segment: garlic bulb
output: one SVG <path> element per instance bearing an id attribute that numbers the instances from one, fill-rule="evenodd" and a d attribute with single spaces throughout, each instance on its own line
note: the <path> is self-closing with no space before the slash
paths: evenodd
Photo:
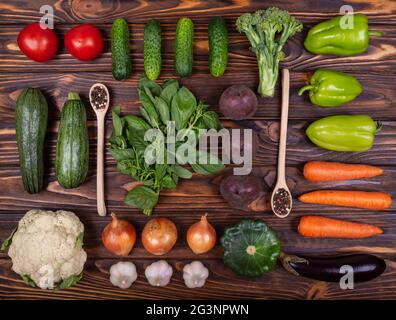
<path id="1" fill-rule="evenodd" d="M 137 274 L 136 267 L 132 262 L 119 262 L 111 266 L 110 271 L 110 281 L 113 285 L 123 289 L 128 289 L 137 278 Z"/>
<path id="2" fill-rule="evenodd" d="M 196 288 L 203 287 L 209 275 L 209 272 L 207 268 L 199 261 L 193 261 L 193 262 L 184 266 L 183 271 L 183 278 L 185 282 L 185 285 L 189 288 Z"/>
<path id="3" fill-rule="evenodd" d="M 150 285 L 155 286 L 165 286 L 169 283 L 173 273 L 173 270 L 171 266 L 164 260 L 160 260 L 156 262 L 155 262 L 148 266 L 145 270 L 145 275 Z"/>

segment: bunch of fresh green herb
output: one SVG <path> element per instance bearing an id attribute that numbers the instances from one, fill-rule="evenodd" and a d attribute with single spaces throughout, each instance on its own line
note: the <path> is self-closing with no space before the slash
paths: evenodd
<path id="1" fill-rule="evenodd" d="M 141 106 L 140 111 L 142 118 L 132 115 L 120 116 L 120 107 L 114 108 L 112 112 L 113 124 L 113 131 L 110 141 L 112 155 L 117 162 L 117 169 L 122 172 L 143 183 L 129 191 L 125 199 L 125 203 L 142 209 L 144 214 L 151 215 L 153 209 L 157 204 L 160 192 L 163 188 L 170 189 L 176 188 L 179 179 L 190 179 L 193 173 L 181 165 L 190 164 L 192 170 L 201 174 L 212 174 L 222 170 L 224 166 L 215 155 L 201 150 L 197 151 L 198 156 L 207 160 L 201 163 L 182 163 L 176 155 L 174 164 L 168 164 L 165 160 L 164 164 L 155 163 L 151 164 L 145 161 L 145 150 L 151 143 L 144 139 L 146 131 L 152 128 L 161 130 L 165 138 L 158 147 L 167 152 L 166 138 L 167 134 L 167 125 L 168 121 L 174 121 L 176 134 L 183 129 L 187 129 L 187 132 L 193 132 L 197 137 L 197 147 L 199 139 L 199 129 L 221 129 L 221 125 L 216 112 L 209 111 L 207 105 L 200 101 L 185 87 L 180 87 L 178 81 L 174 79 L 165 80 L 162 88 L 156 83 L 144 77 L 140 80 L 138 89 Z M 181 145 L 182 141 L 175 145 L 175 153 Z"/>

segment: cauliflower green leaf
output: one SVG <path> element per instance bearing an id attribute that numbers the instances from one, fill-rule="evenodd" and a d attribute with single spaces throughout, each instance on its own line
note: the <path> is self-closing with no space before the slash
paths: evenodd
<path id="1" fill-rule="evenodd" d="M 76 239 L 75 247 L 81 249 L 83 246 L 83 242 L 84 234 L 85 233 L 81 232 Z"/>
<path id="2" fill-rule="evenodd" d="M 17 230 L 17 228 L 15 228 L 11 233 L 9 237 L 2 242 L 0 249 L 0 251 L 4 251 L 8 249 L 10 246 L 12 242 L 12 239 L 14 235 Z"/>
<path id="3" fill-rule="evenodd" d="M 27 275 L 22 275 L 22 279 L 25 283 L 26 284 L 31 287 L 36 288 L 37 286 L 33 279 L 31 279 L 31 277 Z"/>
<path id="4" fill-rule="evenodd" d="M 68 288 L 75 285 L 76 284 L 82 279 L 83 275 L 83 273 L 78 274 L 80 275 L 74 275 L 67 278 L 63 280 L 56 286 L 55 290 L 59 290 Z"/>

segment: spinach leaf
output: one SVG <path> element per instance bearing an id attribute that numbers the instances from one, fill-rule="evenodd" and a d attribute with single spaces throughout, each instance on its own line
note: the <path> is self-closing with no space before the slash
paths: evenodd
<path id="1" fill-rule="evenodd" d="M 171 120 L 175 122 L 175 126 L 176 130 L 180 130 L 184 128 L 185 128 L 186 123 L 185 122 L 183 119 L 181 111 L 179 109 L 178 102 L 176 98 L 176 97 L 172 100 L 171 105 Z"/>
<path id="2" fill-rule="evenodd" d="M 155 98 L 152 93 L 148 87 L 144 87 L 143 89 L 145 93 L 152 103 L 155 104 L 155 100 L 156 96 Z"/>
<path id="3" fill-rule="evenodd" d="M 129 191 L 125 199 L 125 204 L 132 205 L 139 208 L 143 210 L 146 215 L 150 215 L 153 209 L 157 203 L 159 198 L 159 194 L 152 189 L 146 186 L 138 186 Z"/>
<path id="4" fill-rule="evenodd" d="M 124 174 L 128 174 L 130 173 L 132 161 L 130 160 L 122 160 L 117 162 L 117 170 L 122 173 Z"/>
<path id="5" fill-rule="evenodd" d="M 173 85 L 176 83 L 177 84 L 177 88 L 179 88 L 179 84 L 177 80 L 177 79 L 168 78 L 163 80 L 163 90 L 168 87 L 168 86 Z"/>
<path id="6" fill-rule="evenodd" d="M 174 179 L 169 175 L 165 175 L 161 182 L 161 187 L 169 189 L 174 189 L 178 186 L 177 185 Z"/>
<path id="7" fill-rule="evenodd" d="M 195 172 L 204 175 L 208 175 L 216 173 L 224 169 L 224 165 L 222 164 L 215 165 L 211 164 L 191 164 L 191 166 L 194 171 Z"/>
<path id="8" fill-rule="evenodd" d="M 181 110 L 186 111 L 190 111 L 190 112 L 194 110 L 197 104 L 197 102 L 195 96 L 185 87 L 181 87 L 177 93 L 178 102 L 179 102 Z"/>
<path id="9" fill-rule="evenodd" d="M 167 167 L 169 167 L 165 164 L 156 164 L 156 176 L 158 180 L 161 180 L 165 175 L 167 171 Z"/>
<path id="10" fill-rule="evenodd" d="M 194 96 L 186 87 L 181 87 L 172 100 L 171 107 L 171 112 L 172 120 L 174 120 L 176 125 L 176 129 L 178 130 L 182 129 L 186 127 L 190 118 L 194 112 L 196 108 L 197 104 L 196 98 Z"/>
<path id="11" fill-rule="evenodd" d="M 160 97 L 156 97 L 155 100 L 155 107 L 158 113 L 163 124 L 166 125 L 169 120 L 170 122 L 170 113 L 169 106 L 165 100 Z"/>
<path id="12" fill-rule="evenodd" d="M 195 110 L 197 104 L 195 96 L 185 87 L 182 87 L 178 92 L 176 96 L 176 98 L 178 102 L 178 107 L 181 112 L 182 115 L 184 120 L 187 121 Z"/>
<path id="13" fill-rule="evenodd" d="M 127 142 L 124 136 L 112 136 L 109 140 L 109 141 L 111 144 L 112 148 L 125 149 L 127 146 Z"/>
<path id="14" fill-rule="evenodd" d="M 206 111 L 202 116 L 202 121 L 208 129 L 212 129 L 220 130 L 222 127 L 221 122 L 220 124 L 219 118 L 217 113 L 213 111 Z"/>
<path id="15" fill-rule="evenodd" d="M 140 109 L 139 109 L 141 114 L 146 121 L 150 123 L 151 126 L 155 127 L 158 125 L 158 121 L 157 123 L 154 118 L 151 118 L 150 114 L 146 111 L 148 110 L 142 107 L 140 107 Z"/>
<path id="16" fill-rule="evenodd" d="M 175 173 L 174 175 L 173 173 L 172 178 L 174 181 L 176 185 L 177 186 L 179 179 L 179 178 Z"/>
<path id="17" fill-rule="evenodd" d="M 196 172 L 204 175 L 208 175 L 219 172 L 219 171 L 223 170 L 225 166 L 220 161 L 218 157 L 212 154 L 201 150 L 197 152 L 197 163 L 193 164 L 191 164 L 192 169 Z"/>
<path id="18" fill-rule="evenodd" d="M 156 129 L 156 131 L 153 131 L 154 135 L 146 135 L 145 138 L 147 141 L 147 146 L 145 150 L 144 151 L 145 162 L 149 165 L 156 164 L 154 163 L 164 164 L 166 161 L 165 157 L 166 155 L 166 149 L 164 137 L 161 130 L 160 129 Z"/>
<path id="19" fill-rule="evenodd" d="M 62 280 L 56 287 L 55 289 L 58 290 L 62 289 L 66 289 L 76 284 L 82 279 L 83 275 L 83 273 L 78 274 L 80 275 L 74 275 Z"/>
<path id="20" fill-rule="evenodd" d="M 173 170 L 176 175 L 181 178 L 186 179 L 190 179 L 192 177 L 192 173 L 190 171 L 179 165 L 173 165 Z"/>
<path id="21" fill-rule="evenodd" d="M 123 128 L 123 121 L 120 117 L 118 113 L 113 110 L 112 113 L 113 130 L 113 134 L 116 136 L 122 136 Z"/>
<path id="22" fill-rule="evenodd" d="M 119 116 L 120 116 L 121 112 L 121 106 L 116 106 L 112 109 L 112 113 L 113 112 Z"/>
<path id="23" fill-rule="evenodd" d="M 129 127 L 135 130 L 138 130 L 145 131 L 151 128 L 152 128 L 146 121 L 136 116 L 132 115 L 128 115 L 124 117 L 125 121 Z"/>
<path id="24" fill-rule="evenodd" d="M 159 125 L 159 116 L 155 108 L 154 104 L 150 99 L 147 94 L 143 91 L 139 90 L 139 95 L 142 106 L 140 109 L 140 112 L 147 122 L 153 127 L 158 127 Z"/>
<path id="25" fill-rule="evenodd" d="M 144 183 L 145 186 L 149 187 L 153 187 L 155 183 L 155 180 L 153 179 L 148 179 L 150 180 L 145 180 Z"/>
<path id="26" fill-rule="evenodd" d="M 132 149 L 131 148 L 127 149 L 118 149 L 112 148 L 111 151 L 111 153 L 114 159 L 117 161 L 132 159 L 135 157 L 135 151 Z"/>
<path id="27" fill-rule="evenodd" d="M 14 229 L 13 229 L 9 237 L 4 240 L 1 245 L 0 250 L 0 251 L 4 251 L 8 249 L 10 246 L 12 242 L 12 239 L 14 235 L 17 230 L 17 228 L 16 228 Z"/>
<path id="28" fill-rule="evenodd" d="M 149 144 L 149 142 L 145 141 L 144 137 L 145 133 L 145 131 L 139 130 L 135 130 L 131 128 L 130 127 L 127 131 L 128 139 L 129 144 L 139 151 L 144 151 Z"/>
<path id="29" fill-rule="evenodd" d="M 151 92 L 152 96 L 160 96 L 162 90 L 160 86 L 154 81 L 150 80 L 146 77 L 145 76 L 141 78 L 139 82 L 139 89 L 141 90 L 145 90 L 146 87 L 150 92 Z"/>
<path id="30" fill-rule="evenodd" d="M 199 140 L 206 132 L 205 130 L 201 131 L 200 129 L 207 129 L 207 127 L 204 122 L 201 116 L 196 122 L 194 126 L 195 128 L 193 129 L 195 133 L 197 141 L 199 142 Z"/>
<path id="31" fill-rule="evenodd" d="M 123 160 L 118 162 L 117 163 L 117 170 L 122 173 L 125 174 L 129 175 L 133 178 L 137 180 L 140 180 L 139 172 L 141 171 L 138 168 L 134 163 L 132 160 Z"/>
<path id="32" fill-rule="evenodd" d="M 168 79 L 164 81 L 164 84 L 163 89 L 160 96 L 168 105 L 168 106 L 171 105 L 172 100 L 174 96 L 175 96 L 179 89 L 179 84 L 177 80 L 173 79 Z"/>

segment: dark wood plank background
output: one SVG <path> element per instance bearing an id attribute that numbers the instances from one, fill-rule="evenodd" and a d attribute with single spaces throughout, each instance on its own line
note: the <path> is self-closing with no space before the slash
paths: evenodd
<path id="1" fill-rule="evenodd" d="M 336 187 L 341 189 L 384 190 L 395 196 L 396 184 L 396 114 L 395 106 L 396 50 L 396 2 L 368 0 L 356 1 L 283 1 L 185 1 L 170 0 L 166 1 L 54 1 L 56 30 L 62 39 L 66 31 L 78 23 L 89 22 L 96 24 L 102 31 L 106 42 L 104 53 L 97 59 L 88 63 L 79 62 L 70 56 L 62 45 L 55 59 L 43 64 L 32 62 L 17 49 L 16 36 L 24 25 L 39 20 L 39 7 L 52 1 L 3 1 L 0 5 L 0 239 L 6 237 L 26 211 L 33 208 L 73 210 L 86 226 L 85 243 L 89 258 L 83 280 L 76 286 L 67 290 L 56 292 L 28 288 L 10 269 L 11 264 L 5 253 L 0 253 L 0 299 L 39 298 L 75 299 L 192 298 L 327 299 L 396 299 L 396 202 L 386 212 L 367 212 L 359 210 L 307 205 L 296 202 L 292 216 L 286 220 L 279 220 L 268 212 L 250 213 L 231 209 L 218 193 L 219 177 L 194 176 L 193 180 L 181 182 L 177 190 L 164 192 L 154 214 L 171 218 L 179 228 L 180 238 L 174 249 L 164 257 L 174 266 L 175 272 L 170 285 L 164 288 L 150 287 L 143 276 L 144 267 L 156 259 L 144 250 L 139 239 L 129 259 L 138 265 L 139 279 L 128 291 L 112 287 L 108 279 L 108 267 L 117 260 L 102 248 L 100 237 L 102 229 L 109 221 L 109 217 L 97 217 L 95 203 L 96 124 L 93 113 L 89 110 L 90 153 L 90 172 L 85 184 L 75 190 L 63 190 L 54 179 L 53 165 L 59 112 L 69 91 L 76 90 L 86 97 L 90 86 L 99 80 L 110 87 L 113 105 L 120 104 L 125 113 L 137 113 L 139 105 L 135 86 L 143 70 L 142 49 L 142 34 L 145 23 L 152 18 L 160 20 L 163 30 L 163 66 L 162 79 L 173 77 L 173 40 L 176 21 L 180 16 L 190 16 L 195 22 L 194 75 L 182 80 L 200 99 L 207 101 L 216 111 L 218 98 L 225 88 L 234 83 L 244 83 L 255 89 L 258 81 L 256 61 L 244 36 L 237 33 L 234 26 L 236 17 L 245 12 L 273 5 L 287 9 L 304 22 L 304 31 L 290 41 L 285 48 L 286 58 L 282 65 L 291 69 L 291 102 L 287 162 L 287 175 L 294 196 L 319 188 Z M 382 276 L 371 282 L 356 285 L 354 290 L 341 290 L 337 284 L 328 284 L 290 275 L 279 266 L 273 272 L 258 279 L 251 280 L 236 276 L 222 264 L 220 246 L 202 256 L 196 256 L 187 248 L 184 238 L 186 228 L 205 212 L 209 212 L 209 218 L 221 236 L 225 227 L 244 217 L 261 218 L 276 231 L 282 243 L 283 250 L 289 253 L 332 254 L 351 252 L 366 252 L 378 254 L 387 260 L 388 268 Z M 14 121 L 15 100 L 21 89 L 29 86 L 41 88 L 50 102 L 49 134 L 46 144 L 47 163 L 46 190 L 36 195 L 29 195 L 23 191 L 19 170 Z M 306 52 L 301 45 L 307 30 L 313 24 L 336 15 L 342 4 L 350 4 L 357 11 L 367 14 L 373 28 L 384 32 L 384 37 L 370 40 L 370 47 L 365 54 L 353 57 L 315 56 Z M 384 129 L 378 134 L 374 148 L 366 153 L 335 153 L 315 148 L 304 135 L 304 130 L 309 122 L 320 117 L 341 112 L 349 114 L 365 113 L 384 122 Z M 323 109 L 312 106 L 306 97 L 298 97 L 296 91 L 306 81 L 308 72 L 325 67 L 349 72 L 360 79 L 364 87 L 362 95 L 347 106 L 337 109 Z M 226 127 L 252 127 L 260 136 L 259 152 L 254 162 L 254 173 L 263 177 L 267 192 L 273 187 L 277 157 L 277 138 L 280 109 L 280 96 L 278 90 L 274 99 L 260 99 L 260 107 L 254 118 L 239 123 L 224 121 Z M 384 234 L 376 238 L 360 240 L 332 240 L 304 239 L 296 233 L 298 218 L 305 214 L 315 214 L 376 224 L 384 229 Z M 314 185 L 303 180 L 301 170 L 304 163 L 312 159 L 333 160 L 380 165 L 385 169 L 385 174 L 375 179 Z M 112 21 L 117 17 L 124 17 L 130 22 L 132 55 L 134 70 L 132 78 L 124 82 L 114 82 L 111 73 L 111 55 L 109 49 L 109 33 Z M 207 24 L 210 18 L 218 15 L 226 16 L 229 29 L 230 54 L 227 72 L 220 80 L 212 78 L 208 72 Z M 133 208 L 124 205 L 123 198 L 132 181 L 116 171 L 114 161 L 106 151 L 106 197 L 108 209 L 133 222 L 139 234 L 147 218 Z M 182 266 L 194 259 L 201 259 L 210 269 L 210 278 L 204 288 L 192 290 L 185 287 L 182 278 Z M 111 131 L 111 118 L 107 119 L 107 136 Z"/>

